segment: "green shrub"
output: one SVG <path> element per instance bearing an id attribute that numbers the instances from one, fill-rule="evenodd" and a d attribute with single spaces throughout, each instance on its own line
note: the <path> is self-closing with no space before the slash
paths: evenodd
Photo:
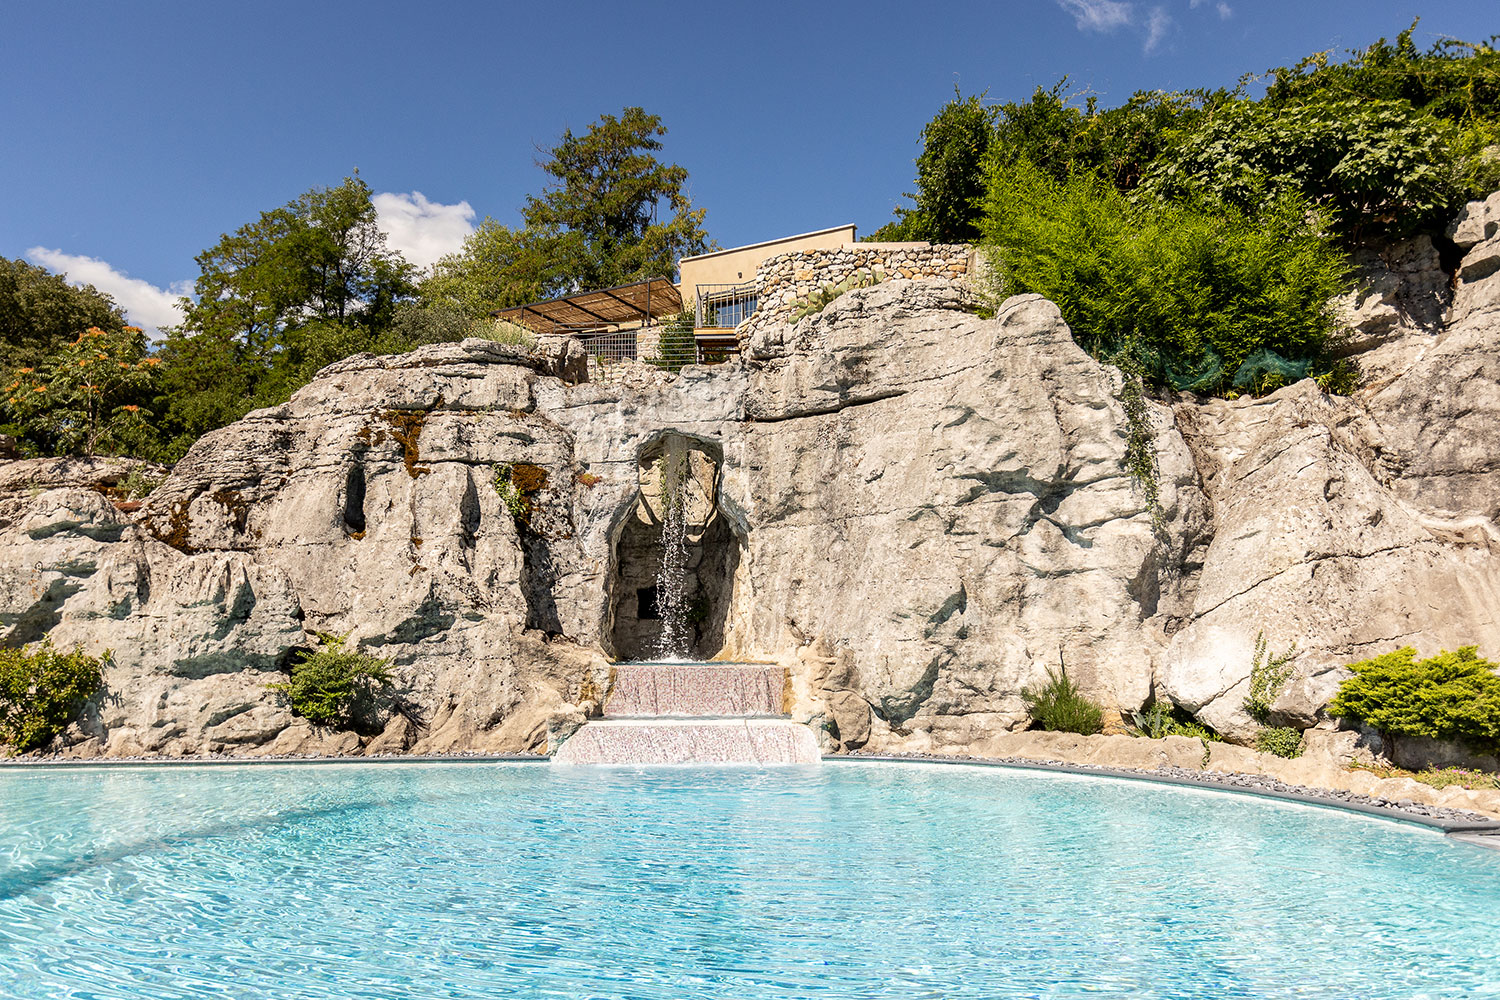
<path id="1" fill-rule="evenodd" d="M 1455 176 L 1457 129 L 1400 101 L 1361 99 L 1325 100 L 1286 107 L 1240 100 L 1216 109 L 1189 137 L 1155 161 L 1142 184 L 1142 192 L 1156 198 L 1178 199 L 1207 196 L 1252 213 L 1261 203 L 1289 192 L 1299 193 L 1328 215 L 1340 232 L 1353 237 L 1388 232 L 1403 234 L 1425 228 L 1436 229 L 1466 200 Z"/>
<path id="2" fill-rule="evenodd" d="M 1500 789 L 1500 775 L 1457 767 L 1425 769 L 1412 775 L 1414 779 L 1439 789 L 1454 786 L 1470 789 Z"/>
<path id="3" fill-rule="evenodd" d="M 1500 676 L 1496 672 L 1496 665 L 1477 656 L 1477 647 L 1467 646 L 1417 662 L 1415 649 L 1410 646 L 1348 666 L 1354 675 L 1342 683 L 1328 710 L 1331 716 L 1357 719 L 1384 733 L 1463 741 L 1489 753 L 1500 749 Z"/>
<path id="4" fill-rule="evenodd" d="M 127 501 L 143 499 L 151 494 L 164 480 L 166 476 L 154 476 L 147 473 L 142 465 L 133 466 L 128 474 L 114 486 L 115 495 Z"/>
<path id="5" fill-rule="evenodd" d="M 292 669 L 290 682 L 267 685 L 288 698 L 294 713 L 317 725 L 338 728 L 349 727 L 363 706 L 391 684 L 390 661 L 357 651 L 343 649 L 348 637 L 319 633 L 320 649 L 311 653 L 303 653 Z"/>
<path id="6" fill-rule="evenodd" d="M 1292 759 L 1300 756 L 1305 748 L 1302 734 L 1299 730 L 1289 727 L 1264 727 L 1258 732 L 1255 742 L 1255 749 L 1262 752 L 1270 753 L 1283 758 Z"/>
<path id="7" fill-rule="evenodd" d="M 984 224 L 1001 296 L 1034 291 L 1056 303 L 1079 344 L 1100 360 L 1128 359 L 1128 368 L 1156 387 L 1233 396 L 1241 392 L 1264 393 L 1305 376 L 1317 377 L 1328 388 L 1346 392 L 1351 386 L 1345 366 L 1335 359 L 1337 321 L 1329 301 L 1349 286 L 1346 258 L 1308 221 L 1307 204 L 1294 196 L 1277 199 L 1254 218 L 1230 207 L 1205 203 L 1133 202 L 1097 177 L 1080 175 L 1058 182 L 1024 160 L 1005 168 L 992 159 Z"/>
<path id="8" fill-rule="evenodd" d="M 866 271 L 860 270 L 837 283 L 825 284 L 794 304 L 796 308 L 793 317 L 794 323 L 808 316 L 819 313 L 836 299 L 849 291 L 859 288 L 871 287 L 883 281 L 885 276 L 880 270 Z"/>
<path id="9" fill-rule="evenodd" d="M 1269 716 L 1272 704 L 1278 696 L 1287 681 L 1295 670 L 1294 658 L 1297 650 L 1295 642 L 1281 654 L 1270 654 L 1263 630 L 1257 633 L 1250 677 L 1250 691 L 1243 704 L 1244 709 L 1255 721 L 1264 724 Z"/>
<path id="10" fill-rule="evenodd" d="M 31 652 L 20 649 L 0 649 L 0 743 L 7 744 L 14 753 L 22 753 L 44 746 L 76 719 L 83 706 L 102 684 L 102 668 L 109 662 L 110 652 L 98 658 L 87 655 L 79 646 L 66 653 L 57 651 L 45 640 Z"/>
<path id="11" fill-rule="evenodd" d="M 537 346 L 536 334 L 527 327 L 504 320 L 495 320 L 491 322 L 475 321 L 467 331 L 467 336 L 503 344 L 517 346 L 530 350 Z"/>
<path id="12" fill-rule="evenodd" d="M 1164 699 L 1153 703 L 1143 711 L 1132 713 L 1132 726 L 1129 731 L 1133 736 L 1157 739 L 1173 736 L 1182 736 L 1215 742 L 1222 740 L 1212 729 L 1199 722 L 1183 709 Z"/>
<path id="13" fill-rule="evenodd" d="M 1064 672 L 1048 672 L 1048 683 L 1040 688 L 1023 687 L 1021 695 L 1029 715 L 1047 731 L 1069 732 L 1087 735 L 1098 733 L 1102 728 L 1102 712 L 1101 707 L 1083 696 Z"/>
<path id="14" fill-rule="evenodd" d="M 697 344 L 693 315 L 689 313 L 668 320 L 657 328 L 657 342 L 655 355 L 641 359 L 659 370 L 675 373 L 685 366 L 698 363 Z"/>

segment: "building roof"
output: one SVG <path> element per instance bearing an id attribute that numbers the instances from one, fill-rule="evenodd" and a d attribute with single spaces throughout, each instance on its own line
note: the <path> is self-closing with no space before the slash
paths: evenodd
<path id="1" fill-rule="evenodd" d="M 678 313 L 683 307 L 681 296 L 675 285 L 668 278 L 650 279 L 600 290 L 585 291 L 554 299 L 491 312 L 493 317 L 525 326 L 540 334 L 575 332 L 600 329 Z"/>
<path id="2" fill-rule="evenodd" d="M 852 241 L 856 228 L 855 224 L 850 223 L 815 231 L 772 239 L 742 246 L 718 250 L 682 258 L 679 263 L 701 261 L 706 259 L 774 246 L 778 244 L 806 240 L 824 236 L 848 230 Z"/>

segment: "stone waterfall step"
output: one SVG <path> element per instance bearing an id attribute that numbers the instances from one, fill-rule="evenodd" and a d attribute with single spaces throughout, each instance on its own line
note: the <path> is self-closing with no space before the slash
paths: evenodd
<path id="1" fill-rule="evenodd" d="M 552 761 L 558 764 L 658 765 L 663 764 L 742 764 L 761 765 L 818 763 L 822 757 L 811 729 L 788 719 L 764 718 L 666 719 L 608 719 L 585 724 L 559 748 Z"/>
<path id="2" fill-rule="evenodd" d="M 784 716 L 785 669 L 780 665 L 767 663 L 709 662 L 674 663 L 666 662 L 632 662 L 613 666 L 612 684 L 604 709 L 605 718 L 652 716 Z"/>

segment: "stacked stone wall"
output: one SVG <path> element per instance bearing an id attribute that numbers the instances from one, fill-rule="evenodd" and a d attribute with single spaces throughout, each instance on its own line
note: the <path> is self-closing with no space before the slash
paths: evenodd
<path id="1" fill-rule="evenodd" d="M 758 307 L 747 323 L 751 326 L 790 322 L 821 290 L 859 282 L 862 278 L 871 282 L 895 278 L 957 282 L 965 280 L 970 271 L 973 248 L 967 245 L 913 243 L 873 244 L 847 244 L 838 248 L 790 252 L 767 259 L 757 268 Z"/>

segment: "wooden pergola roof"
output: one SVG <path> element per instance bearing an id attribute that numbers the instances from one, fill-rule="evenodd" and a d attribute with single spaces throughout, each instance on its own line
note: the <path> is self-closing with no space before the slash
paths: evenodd
<path id="1" fill-rule="evenodd" d="M 566 333 L 607 328 L 677 313 L 683 310 L 681 296 L 674 284 L 667 278 L 652 278 L 647 280 L 600 290 L 580 292 L 568 296 L 491 312 L 494 318 L 520 324 L 542 334 Z"/>

